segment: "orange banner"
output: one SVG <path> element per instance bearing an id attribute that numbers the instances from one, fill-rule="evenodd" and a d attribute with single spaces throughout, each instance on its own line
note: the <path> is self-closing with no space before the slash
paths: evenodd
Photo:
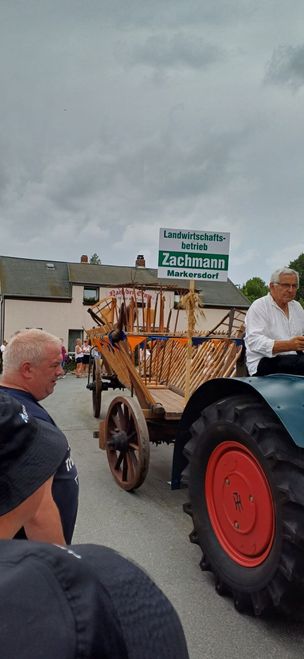
<path id="1" fill-rule="evenodd" d="M 144 341 L 146 337 L 140 336 L 128 336 L 127 339 L 128 344 L 133 353 L 135 347 Z"/>
<path id="2" fill-rule="evenodd" d="M 173 341 L 177 343 L 186 344 L 188 343 L 188 338 L 180 337 L 176 338 L 174 337 Z"/>

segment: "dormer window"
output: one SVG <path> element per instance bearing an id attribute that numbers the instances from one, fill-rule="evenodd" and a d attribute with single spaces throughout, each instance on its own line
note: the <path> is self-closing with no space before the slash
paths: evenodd
<path id="1" fill-rule="evenodd" d="M 83 290 L 83 304 L 87 305 L 91 305 L 96 303 L 99 299 L 99 287 L 89 287 L 85 286 Z"/>

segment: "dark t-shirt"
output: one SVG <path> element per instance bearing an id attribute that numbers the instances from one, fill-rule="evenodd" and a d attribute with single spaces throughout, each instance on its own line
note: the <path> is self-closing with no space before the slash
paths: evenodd
<path id="1" fill-rule="evenodd" d="M 59 510 L 65 539 L 67 544 L 71 543 L 77 515 L 79 487 L 78 480 L 78 473 L 71 456 L 71 450 L 69 446 L 66 455 L 63 461 L 54 476 L 52 492 L 54 500 Z M 41 419 L 56 426 L 55 422 L 48 413 L 30 393 L 24 391 L 3 386 L 0 385 L 0 390 L 4 391 L 18 400 L 25 405 L 28 414 L 36 418 Z M 24 534 L 18 535 L 18 537 L 25 537 Z"/>

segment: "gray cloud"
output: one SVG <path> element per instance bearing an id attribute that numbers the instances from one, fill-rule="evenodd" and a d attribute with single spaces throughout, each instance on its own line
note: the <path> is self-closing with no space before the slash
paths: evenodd
<path id="1" fill-rule="evenodd" d="M 120 208 L 123 202 L 127 211 L 131 211 L 138 204 L 152 207 L 161 203 L 166 204 L 174 200 L 194 199 L 229 183 L 231 179 L 236 177 L 236 172 L 232 165 L 235 151 L 239 141 L 243 141 L 242 135 L 220 134 L 188 145 L 184 142 L 177 144 L 169 134 L 159 135 L 158 139 L 147 140 L 132 147 L 123 143 L 115 153 L 104 145 L 93 145 L 84 152 L 75 153 L 73 157 L 65 158 L 46 169 L 38 186 L 52 204 L 69 211 L 83 211 L 90 207 L 90 199 L 99 199 L 101 209 L 109 198 L 113 198 L 112 206 Z"/>
<path id="2" fill-rule="evenodd" d="M 271 83 L 279 85 L 285 85 L 295 90 L 301 87 L 304 83 L 304 45 L 298 46 L 292 46 L 280 46 L 276 48 L 267 67 L 265 81 Z"/>
<path id="3" fill-rule="evenodd" d="M 293 0 L 292 13 L 286 0 L 218 0 L 166 0 L 111 0 L 46 0 L 42 4 L 34 0 L 5 0 L 1 1 L 0 50 L 1 101 L 0 108 L 0 190 L 1 252 L 10 255 L 77 261 L 81 253 L 98 252 L 105 263 L 133 263 L 137 253 L 145 253 L 147 265 L 156 265 L 159 227 L 218 229 L 231 232 L 231 276 L 238 284 L 257 274 L 267 279 L 270 271 L 281 265 L 280 253 L 285 262 L 296 257 L 304 246 L 302 223 L 303 212 L 302 169 L 304 142 L 301 94 L 286 94 L 286 85 L 298 89 L 302 84 L 302 48 L 298 45 L 304 17 L 303 0 Z M 267 84 L 261 85 L 268 60 Z M 281 48 L 288 34 L 289 47 Z M 292 224 L 292 240 L 287 232 Z"/>
<path id="4" fill-rule="evenodd" d="M 155 35 L 148 37 L 142 45 L 138 45 L 133 51 L 131 58 L 131 62 L 136 63 L 140 63 L 154 68 L 175 69 L 181 68 L 202 69 L 223 58 L 223 51 L 218 47 L 206 42 L 200 37 L 180 32 L 168 36 L 164 34 Z"/>

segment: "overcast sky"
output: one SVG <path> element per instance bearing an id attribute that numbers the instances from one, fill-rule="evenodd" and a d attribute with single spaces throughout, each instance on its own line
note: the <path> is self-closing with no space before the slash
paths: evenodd
<path id="1" fill-rule="evenodd" d="M 144 254 L 147 267 L 157 267 L 159 227 L 225 231 L 231 233 L 229 278 L 240 285 L 255 274 L 268 281 L 271 271 L 304 253 L 304 4 L 301 0 L 0 0 L 0 65 L 1 87 L 0 114 L 0 222 L 2 255 L 70 261 L 79 261 L 81 254 L 98 254 L 104 264 L 134 265 L 137 254 Z"/>

